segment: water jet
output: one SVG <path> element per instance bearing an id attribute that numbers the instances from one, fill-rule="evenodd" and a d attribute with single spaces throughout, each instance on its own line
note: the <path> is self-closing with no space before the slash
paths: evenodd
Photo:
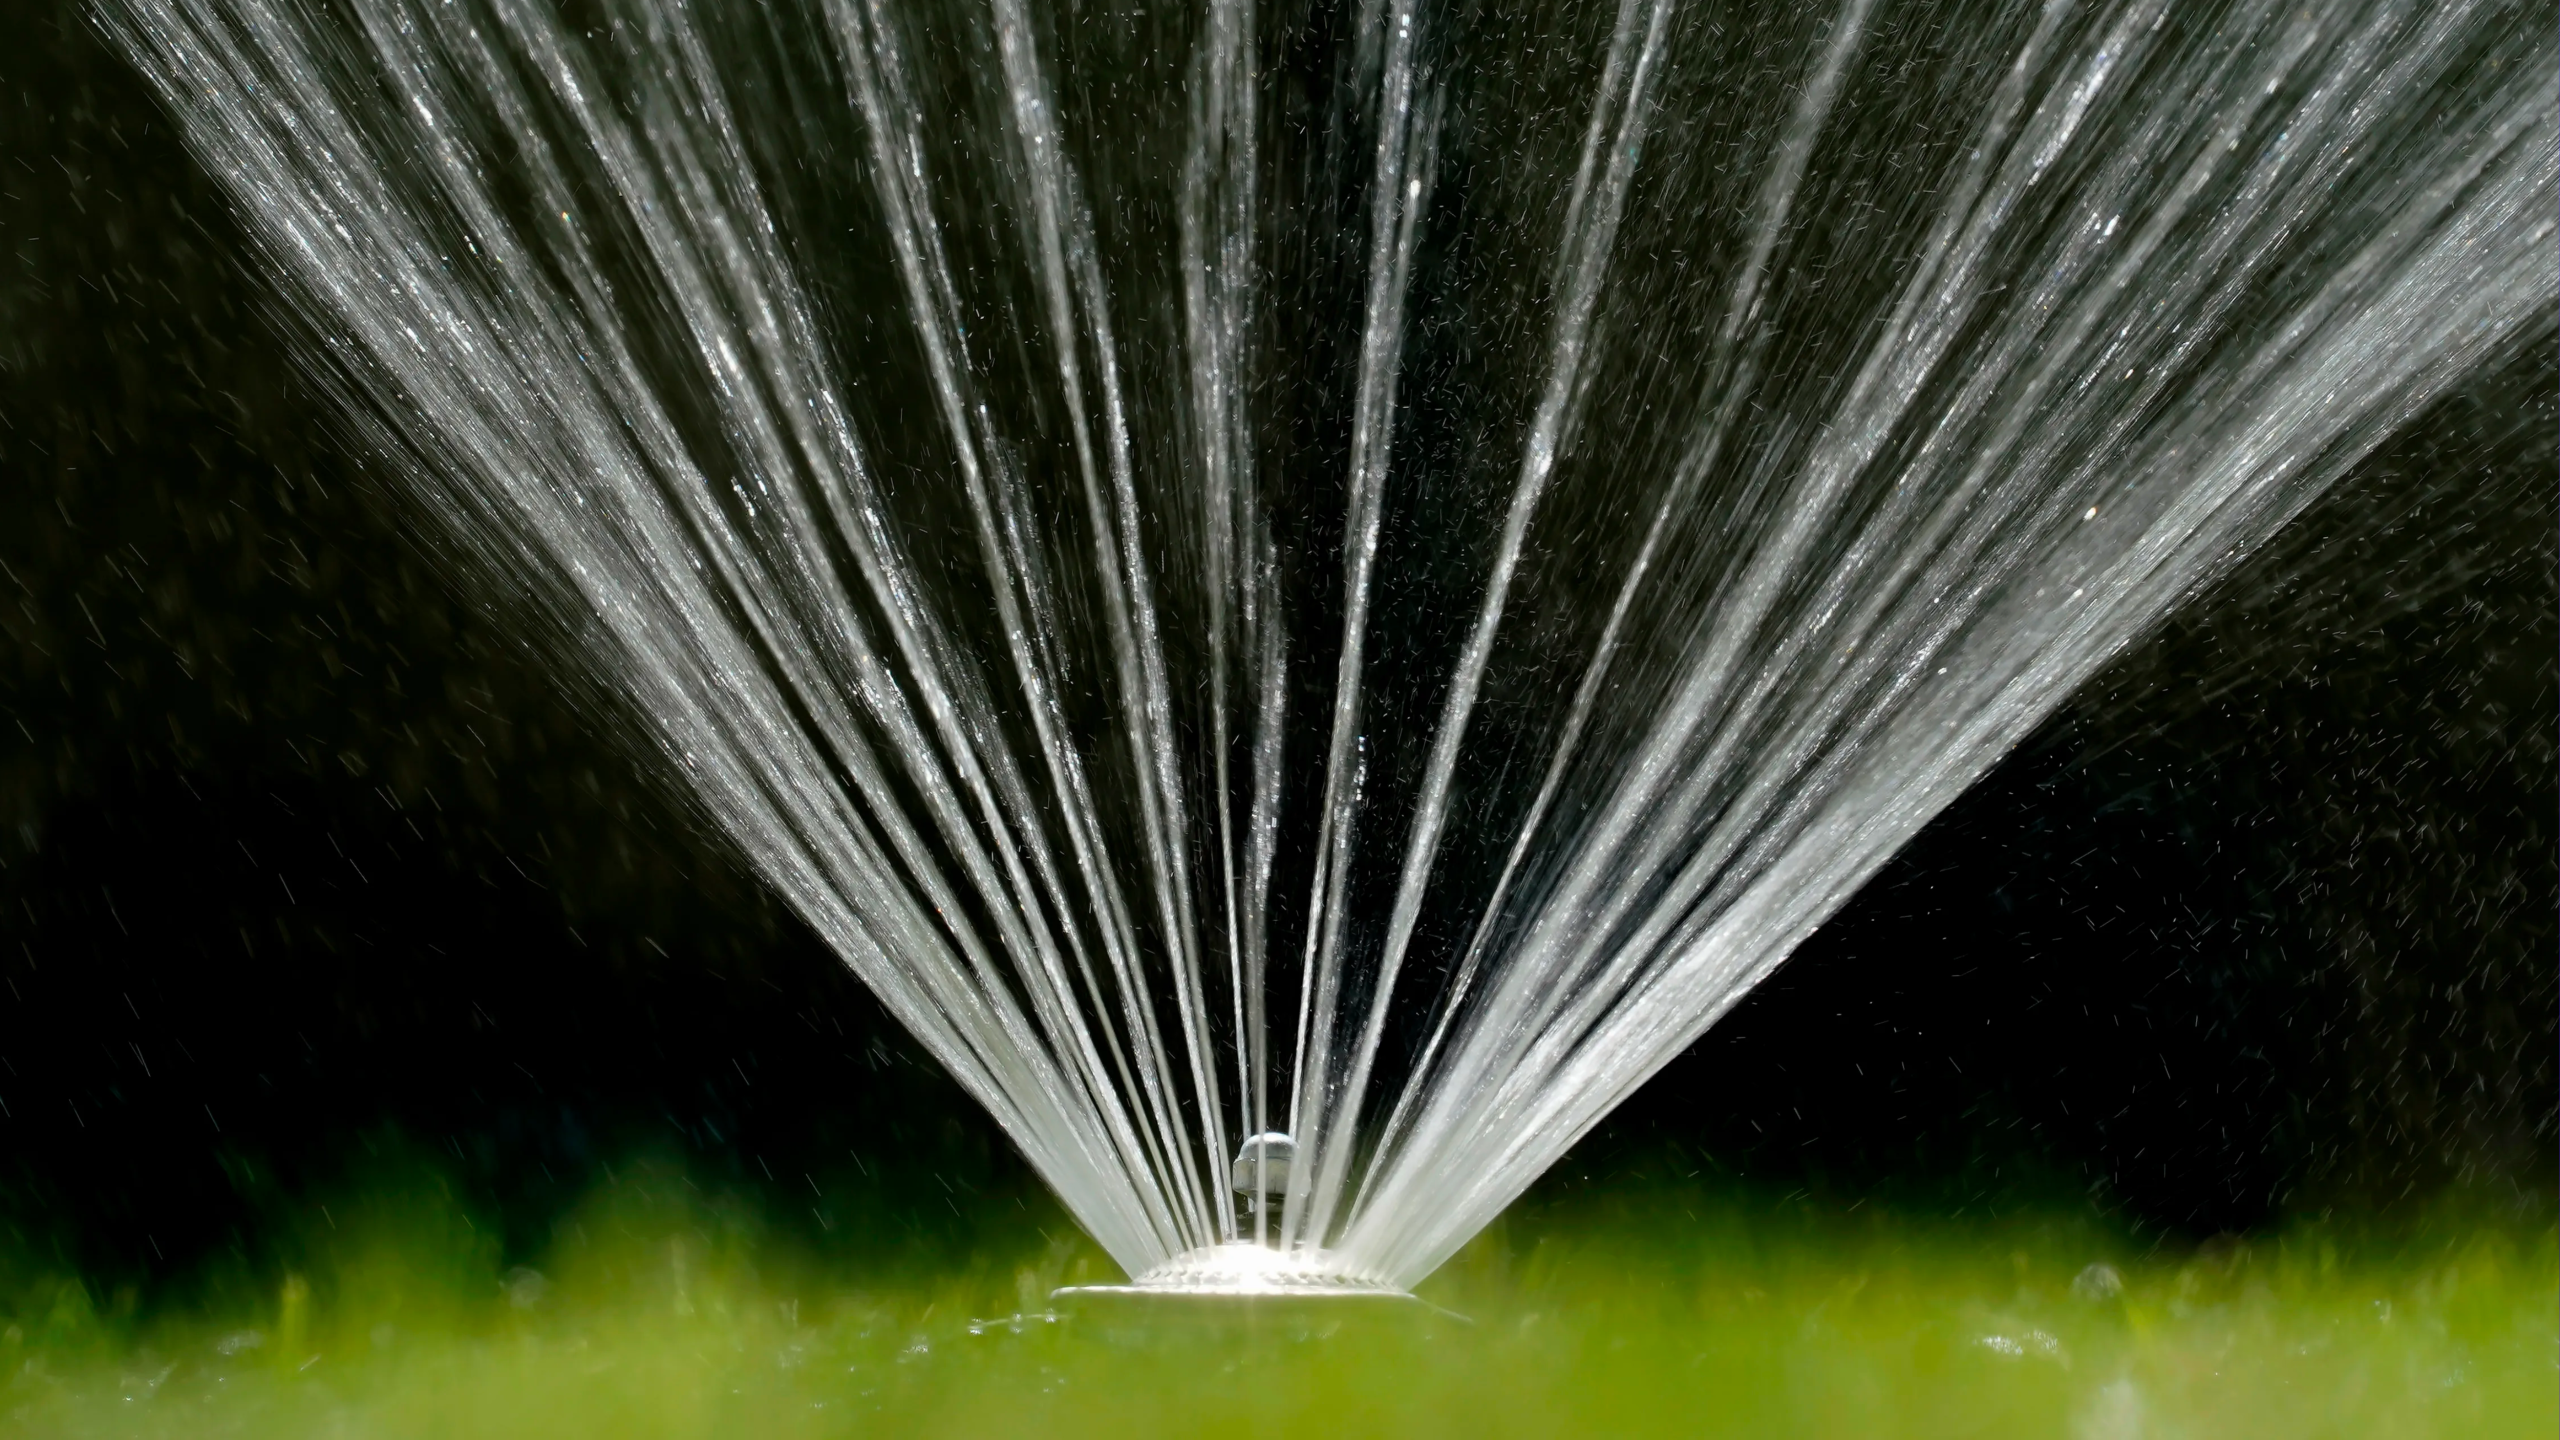
<path id="1" fill-rule="evenodd" d="M 1328 19 L 1215 0 L 1130 31 L 1021 4 L 805 0 L 780 17 L 615 0 L 584 30 L 535 0 L 364 0 L 328 13 L 249 0 L 115 0 L 108 21 L 263 246 L 312 366 L 461 571 L 590 679 L 611 722 L 993 1116 L 1142 1294 L 1334 1305 L 1419 1283 L 1644 1079 L 1703 1034 L 1915 834 L 2100 668 L 2279 529 L 2401 424 L 2547 321 L 2556 287 L 2554 43 L 2529 6 L 2360 0 L 2314 14 L 2253 0 L 2177 25 L 2159 0 L 2016 6 L 1881 0 L 1727 13 L 1647 0 L 1533 16 L 1528 48 L 1406 0 Z M 1283 59 L 1340 50 L 1311 92 Z"/>

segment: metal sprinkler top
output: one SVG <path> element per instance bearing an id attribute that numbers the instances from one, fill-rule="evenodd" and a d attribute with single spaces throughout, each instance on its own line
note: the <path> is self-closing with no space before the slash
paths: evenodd
<path id="1" fill-rule="evenodd" d="M 1295 1158 L 1295 1143 L 1288 1134 L 1267 1131 L 1245 1140 L 1234 1161 L 1232 1189 L 1238 1194 L 1257 1197 L 1285 1195 Z"/>

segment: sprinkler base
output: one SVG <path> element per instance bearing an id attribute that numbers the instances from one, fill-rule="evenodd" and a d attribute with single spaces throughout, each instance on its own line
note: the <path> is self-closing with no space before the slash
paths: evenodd
<path id="1" fill-rule="evenodd" d="M 1382 1322 L 1402 1326 L 1464 1320 L 1393 1285 L 1344 1273 L 1330 1266 L 1322 1254 L 1285 1253 L 1241 1242 L 1190 1252 L 1125 1284 L 1066 1287 L 1053 1292 L 1052 1304 L 1060 1312 L 1097 1322 L 1106 1330 L 1156 1333 L 1242 1331 L 1268 1332 L 1298 1338 L 1320 1338 L 1347 1324 Z"/>

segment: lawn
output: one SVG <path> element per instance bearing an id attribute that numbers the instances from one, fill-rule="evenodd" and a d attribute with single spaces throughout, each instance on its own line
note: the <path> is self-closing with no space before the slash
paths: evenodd
<path id="1" fill-rule="evenodd" d="M 489 1230 L 430 1182 L 341 1198 L 279 1274 L 239 1262 L 145 1302 L 17 1262 L 11 1320 L 0 1335 L 0 1430 L 32 1436 L 695 1436 L 1308 1434 L 2184 1437 L 2548 1437 L 2560 1429 L 2560 1263 L 2548 1214 L 2449 1208 L 2398 1227 L 2305 1221 L 2247 1239 L 2148 1245 L 2068 1205 L 1973 1220 L 1673 1188 L 1583 1197 L 1499 1224 L 1421 1288 L 1435 1311 L 1199 1331 L 1052 1312 L 1052 1286 L 1118 1278 L 1089 1243 L 1026 1219 L 1020 1244 L 922 1266 L 845 1225 L 834 1247 L 782 1240 L 748 1213 L 663 1172 L 602 1187 L 528 1264 L 504 1264 Z"/>

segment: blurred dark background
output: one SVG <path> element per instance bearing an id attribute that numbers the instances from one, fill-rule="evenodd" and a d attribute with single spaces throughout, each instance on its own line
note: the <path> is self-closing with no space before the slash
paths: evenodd
<path id="1" fill-rule="evenodd" d="M 259 1243 L 263 1220 L 342 1177 L 386 1137 L 440 1159 L 527 1252 L 608 1163 L 659 1154 L 753 1195 L 813 1240 L 937 1254 L 964 1248 L 1035 1187 L 996 1132 L 827 954 L 584 723 L 550 669 L 444 578 L 370 482 L 275 339 L 222 199 L 72 5 L 9 2 L 0 13 L 0 855 L 0 1216 L 22 1245 L 93 1273 L 147 1281 Z M 2555 346 L 2548 334 L 2374 457 L 2276 547 L 2107 675 L 1940 820 L 1780 974 L 1579 1148 L 1540 1193 L 1702 1174 L 1785 1193 L 1962 1210 L 2085 1196 L 2140 1233 L 2195 1237 L 2334 1206 L 2384 1213 L 2456 1190 L 2547 1210 L 2554 1190 L 2555 1082 Z"/>

